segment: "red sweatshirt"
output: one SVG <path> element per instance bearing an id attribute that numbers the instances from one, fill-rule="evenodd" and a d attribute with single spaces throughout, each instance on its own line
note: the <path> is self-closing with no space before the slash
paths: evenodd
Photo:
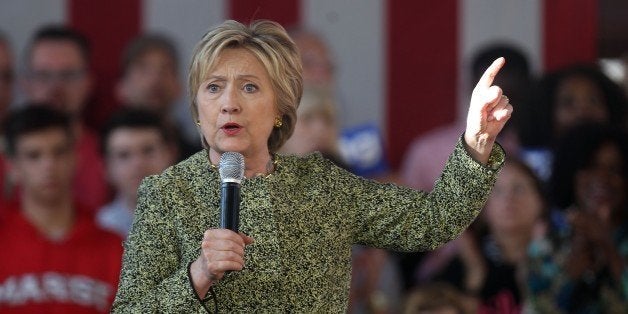
<path id="1" fill-rule="evenodd" d="M 77 210 L 75 224 L 64 239 L 57 241 L 46 238 L 28 222 L 20 211 L 18 204 L 11 204 L 1 210 L 0 223 L 0 313 L 108 313 L 116 292 L 121 264 L 122 249 L 122 239 L 115 235 L 96 226 L 89 210 L 81 209 Z"/>

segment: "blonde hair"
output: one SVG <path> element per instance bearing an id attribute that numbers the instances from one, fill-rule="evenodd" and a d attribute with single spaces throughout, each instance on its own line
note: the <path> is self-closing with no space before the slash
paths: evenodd
<path id="1" fill-rule="evenodd" d="M 331 91 L 325 87 L 321 87 L 305 86 L 303 92 L 299 107 L 297 111 L 298 116 L 301 116 L 311 114 L 319 114 L 323 116 L 334 126 L 336 122 L 336 101 Z"/>
<path id="2" fill-rule="evenodd" d="M 243 48 L 254 54 L 263 65 L 268 73 L 275 93 L 275 105 L 282 121 L 282 126 L 274 128 L 268 140 L 268 147 L 270 152 L 276 152 L 293 133 L 297 117 L 296 113 L 303 91 L 302 67 L 297 47 L 281 25 L 273 21 L 263 20 L 254 21 L 248 27 L 236 21 L 228 20 L 206 33 L 196 46 L 190 66 L 188 79 L 190 98 L 190 108 L 194 120 L 198 122 L 198 110 L 196 102 L 196 93 L 222 51 L 229 48 Z M 205 148 L 209 148 L 201 132 L 201 136 Z"/>

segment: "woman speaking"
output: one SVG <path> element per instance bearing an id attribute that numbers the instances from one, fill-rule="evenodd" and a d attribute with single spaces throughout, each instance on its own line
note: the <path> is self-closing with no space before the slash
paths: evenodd
<path id="1" fill-rule="evenodd" d="M 504 159 L 504 152 L 494 140 L 512 113 L 512 107 L 499 87 L 491 84 L 505 60 L 497 59 L 486 71 L 474 90 L 468 112 L 467 125 L 433 190 L 429 193 L 372 181 L 350 174 L 317 154 L 301 157 L 279 155 L 275 153 L 291 135 L 296 121 L 296 111 L 302 92 L 302 73 L 299 54 L 293 42 L 279 24 L 269 21 L 257 21 L 248 26 L 232 21 L 227 21 L 206 34 L 196 47 L 190 67 L 189 84 L 192 114 L 199 129 L 205 149 L 159 175 L 146 178 L 141 186 L 132 230 L 126 242 L 122 273 L 113 312 L 308 312 L 345 313 L 348 304 L 351 246 L 357 244 L 403 251 L 429 250 L 455 238 L 474 220 L 486 200 Z M 241 185 L 241 196 L 239 232 L 220 228 L 221 181 L 217 165 L 225 152 L 238 152 L 244 157 L 244 179 Z"/>

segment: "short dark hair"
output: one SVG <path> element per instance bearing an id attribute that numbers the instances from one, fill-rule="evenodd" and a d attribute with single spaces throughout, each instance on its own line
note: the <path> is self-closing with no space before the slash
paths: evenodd
<path id="1" fill-rule="evenodd" d="M 4 123 L 5 146 L 8 156 L 15 156 L 17 146 L 20 137 L 24 135 L 54 128 L 58 128 L 64 131 L 72 142 L 74 138 L 70 117 L 65 113 L 55 109 L 52 109 L 50 105 L 39 103 L 27 103 L 12 111 L 7 116 Z"/>
<path id="2" fill-rule="evenodd" d="M 144 109 L 130 108 L 124 108 L 114 113 L 108 120 L 102 130 L 101 137 L 100 147 L 102 155 L 106 156 L 108 152 L 107 145 L 110 137 L 113 132 L 121 128 L 142 129 L 152 129 L 156 130 L 164 141 L 168 143 L 172 141 L 172 139 L 168 131 L 168 128 L 164 122 L 159 116 L 152 112 Z"/>
<path id="3" fill-rule="evenodd" d="M 526 56 L 519 48 L 507 43 L 495 43 L 484 47 L 475 53 L 472 59 L 471 71 L 473 87 L 488 67 L 493 61 L 499 57 L 503 57 L 507 60 L 502 71 L 511 71 L 517 75 L 528 77 L 530 76 L 530 67 Z"/>
<path id="4" fill-rule="evenodd" d="M 30 58 L 34 46 L 38 43 L 44 41 L 67 41 L 73 43 L 78 47 L 80 52 L 84 59 L 86 65 L 89 65 L 91 56 L 91 49 L 89 41 L 83 34 L 69 27 L 61 25 L 47 25 L 38 29 L 35 33 L 28 47 L 27 56 Z"/>
<path id="5" fill-rule="evenodd" d="M 175 46 L 170 38 L 160 34 L 144 34 L 133 39 L 127 46 L 122 57 L 121 70 L 122 76 L 126 75 L 132 64 L 133 64 L 148 51 L 157 50 L 164 52 L 173 62 L 175 69 L 178 67 L 178 54 Z"/>

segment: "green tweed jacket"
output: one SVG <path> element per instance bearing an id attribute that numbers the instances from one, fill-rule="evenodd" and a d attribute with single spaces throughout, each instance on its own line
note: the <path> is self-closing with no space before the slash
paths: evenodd
<path id="1" fill-rule="evenodd" d="M 433 191 L 428 193 L 390 184 L 382 184 L 353 175 L 339 168 L 317 154 L 304 157 L 278 156 L 278 165 L 272 175 L 244 180 L 241 187 L 240 230 L 256 240 L 245 249 L 245 270 L 229 273 L 212 287 L 212 291 L 202 300 L 196 297 L 188 276 L 188 265 L 198 257 L 203 233 L 207 229 L 220 227 L 220 177 L 210 165 L 203 151 L 166 170 L 163 174 L 145 179 L 140 188 L 135 220 L 126 243 L 121 280 L 113 308 L 113 313 L 194 313 L 215 312 L 215 302 L 220 313 L 268 312 L 273 313 L 345 313 L 347 308 L 351 269 L 351 245 L 362 244 L 387 249 L 409 251 L 429 250 L 455 238 L 475 219 L 489 194 L 504 159 L 504 151 L 496 144 L 486 167 L 470 158 L 460 139 Z"/>

